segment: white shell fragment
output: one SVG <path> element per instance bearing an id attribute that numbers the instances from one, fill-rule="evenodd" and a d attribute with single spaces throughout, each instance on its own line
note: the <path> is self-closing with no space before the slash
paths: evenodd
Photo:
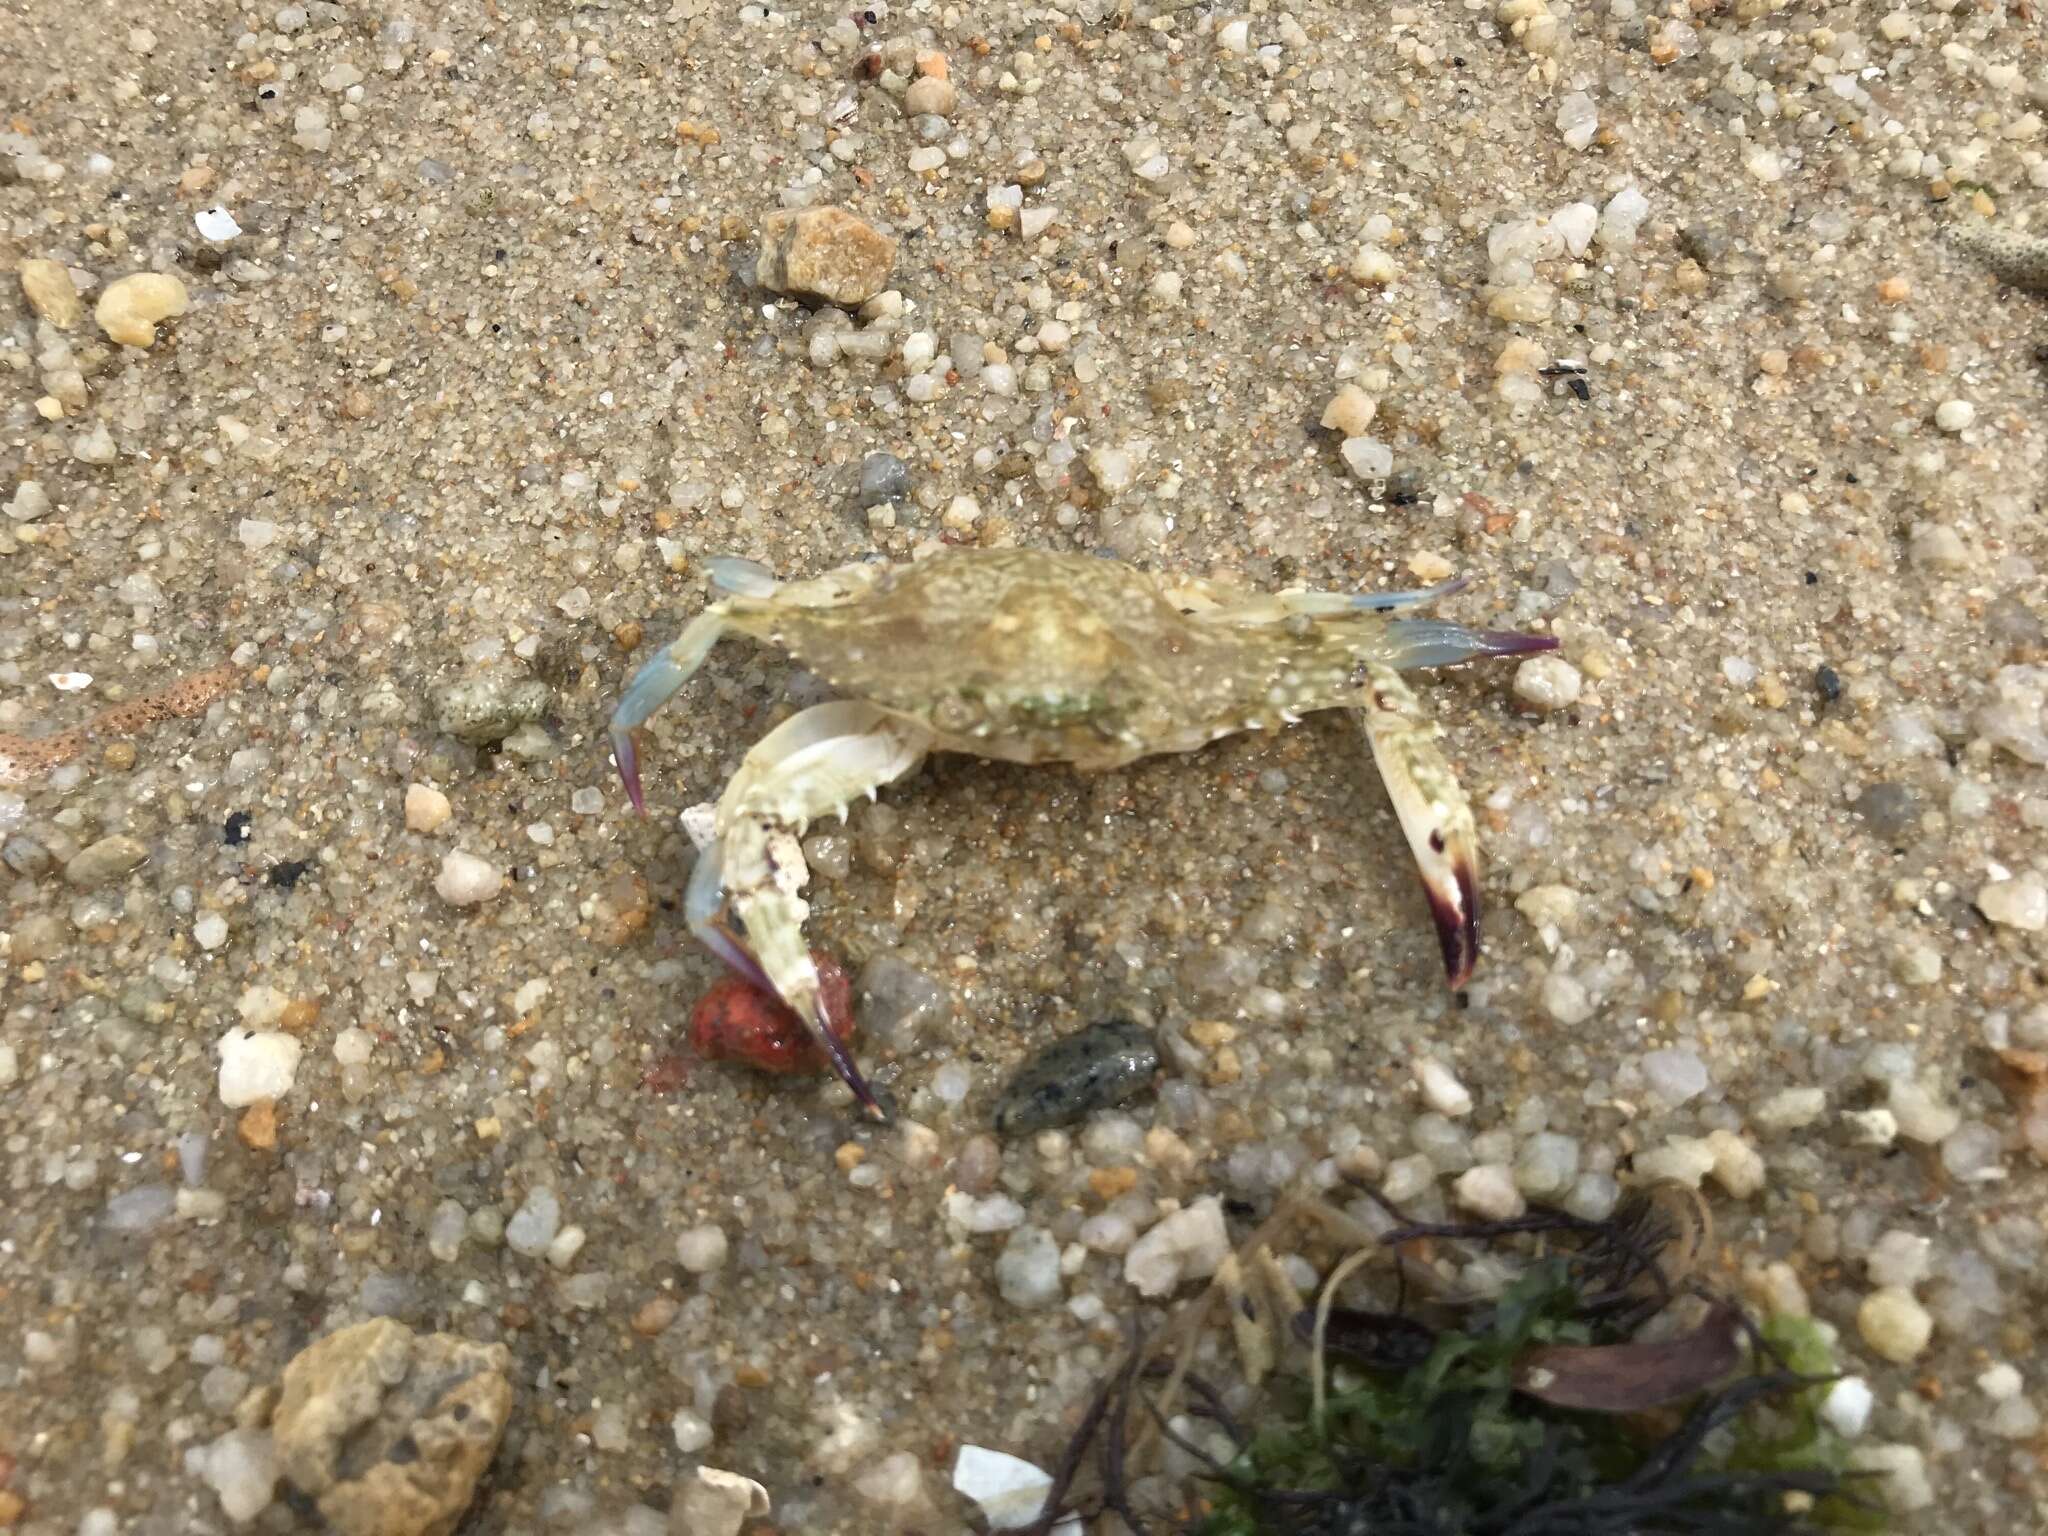
<path id="1" fill-rule="evenodd" d="M 953 1488 L 979 1505 L 992 1530 L 1023 1529 L 1038 1519 L 1053 1482 L 1051 1475 L 1029 1462 L 1006 1453 L 972 1445 L 961 1446 L 952 1475 Z M 1071 1518 L 1056 1525 L 1054 1536 L 1082 1536 L 1080 1520 Z"/>
<path id="2" fill-rule="evenodd" d="M 225 206 L 216 205 L 194 214 L 195 226 L 202 237 L 210 242 L 222 243 L 232 240 L 242 233 L 240 226 Z"/>
<path id="3" fill-rule="evenodd" d="M 90 686 L 93 680 L 92 675 L 81 672 L 59 672 L 48 675 L 50 685 L 62 692 L 78 692 Z"/>
<path id="4" fill-rule="evenodd" d="M 771 1507 L 768 1491 L 758 1482 L 738 1474 L 706 1466 L 697 1467 L 692 1481 L 681 1487 L 671 1512 L 673 1529 L 689 1532 L 691 1536 L 736 1536 L 748 1518 L 768 1515 Z"/>

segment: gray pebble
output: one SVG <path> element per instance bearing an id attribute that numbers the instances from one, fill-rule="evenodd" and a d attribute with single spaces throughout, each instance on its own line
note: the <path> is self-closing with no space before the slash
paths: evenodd
<path id="1" fill-rule="evenodd" d="M 865 456 L 861 467 L 858 498 L 858 505 L 865 509 L 895 501 L 908 495 L 910 488 L 910 471 L 903 460 L 885 452 L 876 452 Z"/>
<path id="2" fill-rule="evenodd" d="M 115 834 L 96 841 L 72 857 L 65 866 L 65 878 L 71 884 L 82 889 L 91 889 L 117 880 L 145 862 L 148 857 L 148 848 L 136 838 Z"/>
<path id="3" fill-rule="evenodd" d="M 1909 788 L 1901 784 L 1879 783 L 1867 787 L 1856 798 L 1851 806 L 1878 837 L 1889 840 L 1904 836 L 1917 820 L 1919 812 L 1917 798 Z"/>
<path id="4" fill-rule="evenodd" d="M 15 833 L 0 844 L 0 861 L 16 874 L 34 878 L 47 873 L 53 863 L 52 855 L 38 840 L 26 833 Z"/>
<path id="5" fill-rule="evenodd" d="M 468 677 L 435 692 L 434 707 L 436 728 L 473 746 L 498 744 L 523 726 L 536 721 L 546 714 L 552 701 L 552 690 L 545 683 L 505 668 Z"/>
<path id="6" fill-rule="evenodd" d="M 1015 1137 L 1074 1123 L 1099 1110 L 1122 1103 L 1149 1086 L 1159 1066 L 1159 1053 L 1150 1031 L 1128 1020 L 1109 1020 L 1061 1038 L 1025 1062 L 1009 1082 L 999 1099 L 994 1123 L 999 1134 Z"/>

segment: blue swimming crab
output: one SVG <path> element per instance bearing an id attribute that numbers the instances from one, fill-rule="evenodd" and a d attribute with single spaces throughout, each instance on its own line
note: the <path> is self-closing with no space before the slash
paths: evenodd
<path id="1" fill-rule="evenodd" d="M 792 1007 L 869 1113 L 886 1118 L 840 1035 L 826 1025 L 817 972 L 802 932 L 808 872 L 799 843 L 809 824 L 910 773 L 934 749 L 1022 764 L 1065 763 L 1083 770 L 1113 769 L 1149 755 L 1188 752 L 1235 733 L 1294 723 L 1311 711 L 1346 708 L 1358 719 L 1421 875 L 1453 988 L 1469 979 L 1478 954 L 1478 861 L 1472 812 L 1402 671 L 1555 649 L 1554 637 L 1470 629 L 1410 612 L 1462 589 L 1463 579 L 1422 590 L 1353 594 L 1293 590 L 1247 597 L 1202 580 L 1166 578 L 1099 557 L 1028 550 L 949 549 L 910 564 L 854 563 L 810 580 L 784 582 L 755 562 L 726 557 L 710 562 L 711 582 L 722 594 L 635 675 L 610 724 L 613 756 L 634 808 L 646 811 L 632 733 L 684 685 L 727 630 L 781 648 L 845 698 L 801 710 L 753 746 L 724 790 L 689 884 L 685 914 L 695 936 L 729 965 Z"/>

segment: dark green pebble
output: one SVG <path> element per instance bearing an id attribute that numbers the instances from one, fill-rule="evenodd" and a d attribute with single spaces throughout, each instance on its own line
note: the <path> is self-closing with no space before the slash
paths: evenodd
<path id="1" fill-rule="evenodd" d="M 1151 1031 L 1128 1020 L 1108 1020 L 1060 1038 L 1025 1063 L 1012 1078 L 999 1099 L 994 1123 L 999 1135 L 1018 1136 L 1072 1124 L 1095 1112 L 1121 1103 L 1149 1087 L 1159 1067 L 1159 1056 Z"/>

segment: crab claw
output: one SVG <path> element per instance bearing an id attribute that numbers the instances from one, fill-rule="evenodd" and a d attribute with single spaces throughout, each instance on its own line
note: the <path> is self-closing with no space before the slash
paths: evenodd
<path id="1" fill-rule="evenodd" d="M 1475 970 L 1478 952 L 1479 871 L 1476 833 L 1470 809 L 1453 773 L 1434 743 L 1438 729 L 1427 719 L 1411 691 L 1393 668 L 1375 663 L 1369 670 L 1369 687 L 1359 716 L 1389 798 L 1409 846 L 1431 910 L 1450 987 L 1462 988 Z"/>
<path id="2" fill-rule="evenodd" d="M 615 765 L 630 802 L 637 814 L 645 816 L 646 808 L 637 757 L 637 750 L 630 730 L 615 728 L 609 733 Z"/>

